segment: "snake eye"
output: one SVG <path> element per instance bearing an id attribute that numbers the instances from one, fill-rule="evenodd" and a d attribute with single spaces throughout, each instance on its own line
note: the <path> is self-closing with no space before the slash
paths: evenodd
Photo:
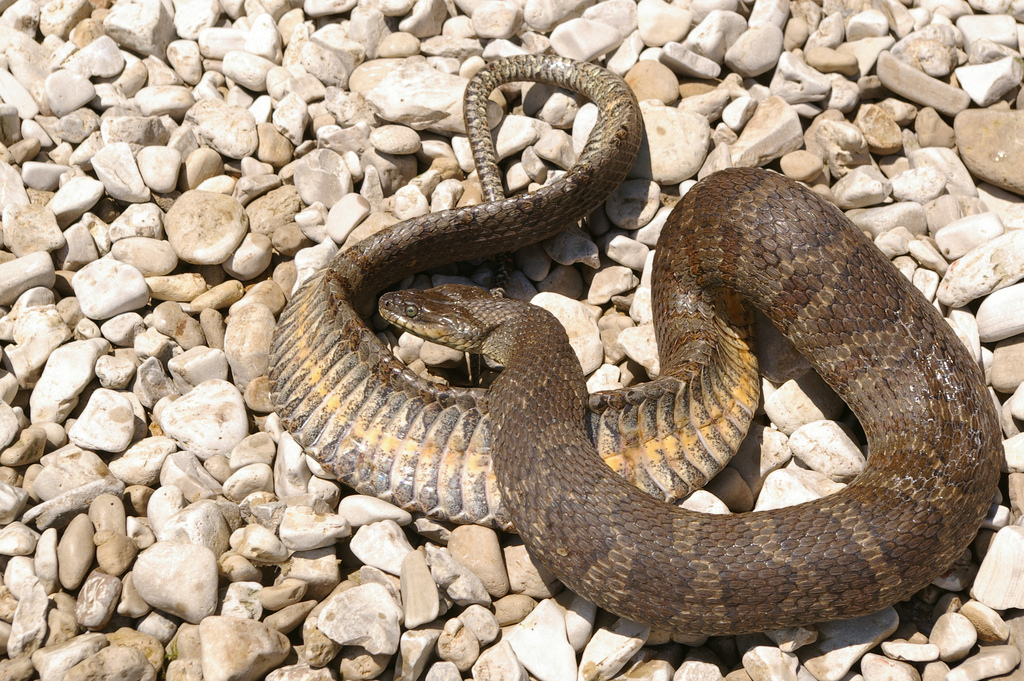
<path id="1" fill-rule="evenodd" d="M 408 304 L 405 309 L 405 316 L 411 319 L 416 317 L 418 313 L 418 306 L 412 304 Z"/>

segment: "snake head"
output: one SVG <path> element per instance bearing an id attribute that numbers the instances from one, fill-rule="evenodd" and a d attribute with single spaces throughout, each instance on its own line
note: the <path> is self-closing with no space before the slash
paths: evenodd
<path id="1" fill-rule="evenodd" d="M 525 303 L 496 297 L 484 289 L 467 285 L 448 284 L 425 290 L 404 290 L 384 294 L 379 300 L 379 310 L 382 317 L 389 322 L 427 340 L 459 350 L 479 354 L 486 354 L 485 344 L 492 333 L 515 313 L 516 309 Z"/>

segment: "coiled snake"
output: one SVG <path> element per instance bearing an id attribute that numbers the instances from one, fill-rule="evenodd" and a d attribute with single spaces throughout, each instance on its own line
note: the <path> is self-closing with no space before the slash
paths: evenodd
<path id="1" fill-rule="evenodd" d="M 598 207 L 627 175 L 641 142 L 641 121 L 635 97 L 624 81 L 598 67 L 555 57 L 522 56 L 491 63 L 470 81 L 465 98 L 466 126 L 488 203 L 434 213 L 395 225 L 338 254 L 328 268 L 301 286 L 279 320 L 271 355 L 272 398 L 283 422 L 299 443 L 338 479 L 357 490 L 435 518 L 513 529 L 493 476 L 490 457 L 491 425 L 486 391 L 443 387 L 417 377 L 392 355 L 360 317 L 370 312 L 381 289 L 410 273 L 457 260 L 484 256 L 533 243 L 572 225 Z M 586 427 L 603 458 L 635 484 L 660 498 L 677 499 L 700 487 L 724 466 L 743 438 L 757 402 L 758 380 L 755 362 L 742 337 L 724 325 L 695 322 L 669 325 L 661 337 L 662 371 L 657 381 L 591 397 Z M 598 118 L 585 149 L 563 177 L 535 192 L 500 201 L 503 183 L 487 124 L 487 97 L 499 84 L 521 80 L 551 83 L 582 94 L 598 105 Z M 696 362 L 705 347 L 729 347 L 720 362 Z"/>
<path id="2" fill-rule="evenodd" d="M 783 177 L 753 169 L 733 169 L 705 178 L 682 199 L 663 230 L 654 268 L 654 315 L 669 328 L 682 319 L 682 337 L 700 327 L 721 327 L 713 316 L 716 289 L 737 290 L 765 312 L 860 418 L 871 449 L 868 469 L 840 493 L 813 502 L 762 513 L 708 516 L 670 507 L 636 489 L 602 463 L 586 436 L 586 399 L 576 360 L 547 316 L 529 312 L 506 329 L 506 369 L 487 399 L 475 392 L 439 399 L 438 414 L 455 407 L 462 418 L 490 404 L 498 480 L 516 528 L 539 558 L 571 588 L 614 613 L 679 633 L 720 634 L 767 630 L 871 613 L 915 592 L 948 567 L 972 540 L 996 490 L 1001 452 L 996 414 L 976 367 L 942 317 L 833 206 Z M 376 242 L 354 259 L 373 271 L 370 255 L 384 254 L 391 269 L 347 284 L 331 272 L 299 291 L 275 343 L 275 398 L 285 420 L 307 446 L 324 448 L 323 433 L 341 441 L 359 426 L 366 434 L 353 466 L 380 473 L 382 466 L 372 458 L 400 447 L 384 440 L 409 441 L 412 425 L 396 434 L 382 428 L 424 393 L 390 370 L 372 370 L 384 357 L 364 344 L 370 333 L 341 312 L 345 297 L 360 292 L 350 309 L 357 309 L 395 273 L 437 264 L 439 243 L 463 244 L 454 227 L 435 235 L 432 221 L 406 232 L 428 244 L 426 256 Z M 707 369 L 729 353 L 735 337 L 722 333 L 717 347 L 706 333 L 692 350 L 661 342 L 664 332 L 659 328 L 659 345 L 705 393 L 715 393 L 734 372 Z M 496 251 L 535 239 L 538 231 L 522 238 L 497 212 L 502 208 L 530 206 L 525 212 L 549 208 L 520 197 L 482 208 L 511 238 L 511 243 L 482 236 L 462 237 L 471 246 L 448 258 Z M 347 343 L 341 362 L 316 364 L 338 350 L 322 345 L 325 336 L 293 337 L 304 305 L 314 311 L 312 324 L 327 327 L 330 343 Z M 351 400 L 353 386 L 368 386 L 377 377 L 369 400 Z M 439 494 L 412 482 L 409 496 Z M 329 305 L 309 304 L 325 288 Z M 343 418 L 358 425 L 324 427 Z M 387 392 L 382 408 L 372 394 Z M 382 494 L 396 498 L 390 482 Z M 587 169 L 571 183 L 586 181 Z"/>

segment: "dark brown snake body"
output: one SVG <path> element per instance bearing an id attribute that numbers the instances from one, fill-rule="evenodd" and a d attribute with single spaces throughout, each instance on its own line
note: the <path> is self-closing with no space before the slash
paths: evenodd
<path id="1" fill-rule="evenodd" d="M 972 540 L 992 500 L 998 479 L 1001 444 L 995 411 L 974 364 L 942 317 L 832 205 L 778 175 L 750 169 L 734 169 L 713 175 L 694 187 L 674 210 L 662 234 L 653 277 L 654 316 L 669 328 L 682 319 L 680 335 L 702 338 L 693 348 L 675 344 L 658 328 L 663 363 L 674 364 L 706 398 L 697 405 L 696 423 L 710 424 L 727 395 L 709 400 L 736 372 L 713 367 L 734 354 L 728 333 L 713 343 L 712 291 L 723 288 L 739 291 L 772 319 L 859 417 L 872 451 L 867 469 L 843 491 L 820 500 L 767 512 L 712 517 L 672 507 L 638 490 L 602 463 L 587 438 L 586 398 L 575 356 L 551 333 L 516 332 L 517 348 L 488 398 L 476 392 L 429 399 L 446 393 L 400 374 L 355 315 L 394 276 L 437 264 L 439 244 L 460 244 L 449 260 L 492 253 L 540 238 L 551 223 L 521 238 L 514 223 L 491 219 L 503 236 L 463 236 L 429 222 L 407 238 L 425 240 L 424 256 L 378 241 L 356 245 L 348 280 L 341 280 L 336 262 L 323 280 L 305 286 L 285 313 L 274 351 L 275 398 L 283 419 L 305 446 L 342 456 L 336 441 L 350 442 L 351 467 L 380 474 L 381 489 L 361 488 L 391 498 L 444 497 L 436 482 L 457 477 L 452 458 L 448 477 L 418 471 L 415 458 L 395 443 L 430 439 L 440 414 L 457 409 L 445 438 L 473 412 L 478 424 L 490 404 L 496 475 L 516 528 L 539 558 L 567 585 L 612 612 L 675 632 L 714 634 L 767 630 L 871 613 L 915 592 L 948 567 Z M 398 495 L 385 477 L 400 467 L 379 460 L 382 451 L 408 457 L 412 483 Z M 504 202 L 504 209 L 548 210 L 557 207 L 557 194 L 546 205 L 520 196 Z M 426 405 L 410 425 L 402 415 L 416 399 Z M 477 508 L 472 511 L 494 523 L 490 508 Z M 421 415 L 432 403 L 437 409 L 429 423 Z M 462 449 L 485 455 L 469 441 Z M 586 169 L 573 183 L 588 181 Z M 499 211 L 483 206 L 485 217 Z"/>

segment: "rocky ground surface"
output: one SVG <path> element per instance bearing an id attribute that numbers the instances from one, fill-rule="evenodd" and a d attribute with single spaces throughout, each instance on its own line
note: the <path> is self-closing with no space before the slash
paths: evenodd
<path id="1" fill-rule="evenodd" d="M 0 260 L 0 567 L 0 679 L 381 679 L 695 680 L 1024 679 L 1024 525 L 1024 282 L 1024 114 L 1020 113 L 1024 6 L 1015 0 L 756 0 L 751 6 L 734 0 L 360 0 L 120 0 L 1 0 L 0 10 L 0 200 L 4 232 Z M 806 183 L 841 207 L 950 322 L 980 365 L 1000 409 L 1006 459 L 1001 490 L 977 539 L 952 571 L 905 603 L 861 619 L 781 632 L 709 639 L 675 637 L 595 610 L 536 565 L 517 538 L 474 526 L 450 528 L 342 489 L 283 432 L 269 401 L 267 356 L 276 318 L 296 286 L 347 244 L 399 220 L 479 199 L 461 118 L 465 80 L 487 60 L 525 51 L 599 61 L 628 80 L 640 99 L 647 132 L 643 163 L 584 226 L 517 253 L 510 293 L 545 305 L 566 323 L 594 390 L 641 381 L 658 370 L 649 321 L 649 257 L 671 207 L 697 178 L 729 165 L 767 166 Z M 853 419 L 828 387 L 767 333 L 763 409 L 735 462 L 688 506 L 719 513 L 771 508 L 828 494 L 854 477 L 865 461 Z M 493 97 L 509 114 L 495 131 L 510 193 L 551 181 L 572 164 L 594 120 L 594 106 L 543 86 L 514 86 Z M 461 367 L 463 356 L 378 327 L 418 370 Z M 491 282 L 495 266 L 489 262 L 422 275 L 408 283 Z"/>

